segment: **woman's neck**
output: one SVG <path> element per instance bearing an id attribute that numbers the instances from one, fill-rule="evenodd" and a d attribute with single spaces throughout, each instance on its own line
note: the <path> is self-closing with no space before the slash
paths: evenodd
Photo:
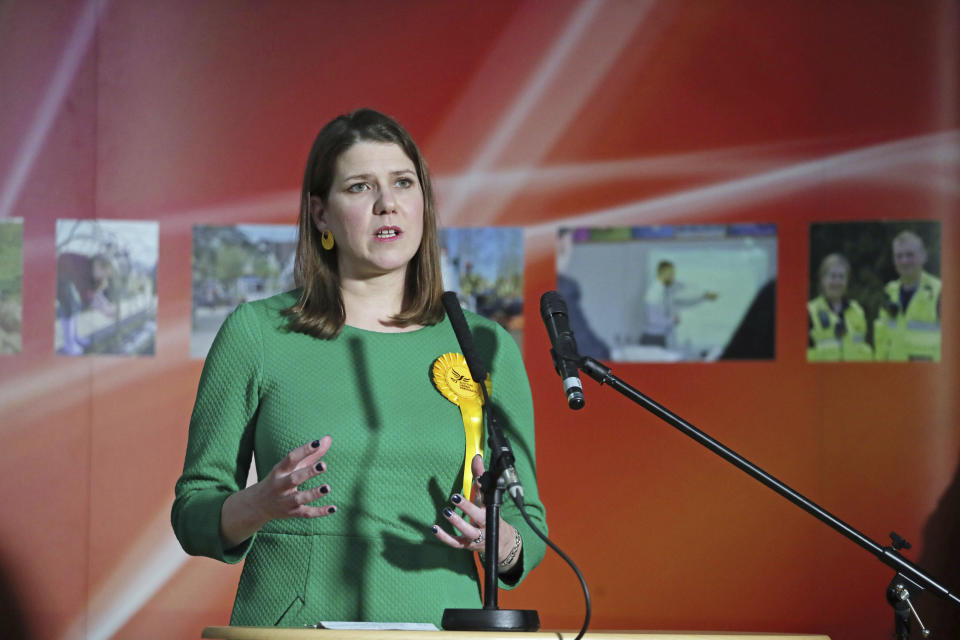
<path id="1" fill-rule="evenodd" d="M 344 307 L 346 324 L 356 328 L 381 332 L 399 332 L 408 331 L 418 328 L 417 326 L 401 327 L 390 323 L 390 318 L 402 311 L 405 285 L 405 274 L 401 272 L 394 272 L 370 278 L 356 279 L 346 278 L 341 280 L 341 295 Z"/>

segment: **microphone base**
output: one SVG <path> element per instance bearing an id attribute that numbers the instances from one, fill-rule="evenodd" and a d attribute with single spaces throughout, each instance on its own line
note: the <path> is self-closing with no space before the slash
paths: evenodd
<path id="1" fill-rule="evenodd" d="M 444 630 L 455 631 L 505 631 L 528 632 L 538 631 L 540 627 L 539 617 L 536 610 L 473 609 L 448 609 L 444 610 L 441 625 Z"/>

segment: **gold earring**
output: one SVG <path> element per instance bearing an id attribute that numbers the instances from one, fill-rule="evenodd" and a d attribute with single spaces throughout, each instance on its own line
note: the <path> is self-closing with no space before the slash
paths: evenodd
<path id="1" fill-rule="evenodd" d="M 328 230 L 324 230 L 321 234 L 321 245 L 324 249 L 328 251 L 333 249 L 334 245 L 334 237 L 332 232 Z"/>

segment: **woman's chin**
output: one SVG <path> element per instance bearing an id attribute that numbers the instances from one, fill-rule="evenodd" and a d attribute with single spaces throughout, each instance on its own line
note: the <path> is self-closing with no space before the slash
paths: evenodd
<path id="1" fill-rule="evenodd" d="M 345 278 L 368 279 L 393 275 L 402 276 L 406 273 L 407 266 L 409 265 L 409 260 L 379 260 L 352 267 L 341 268 L 341 273 Z"/>

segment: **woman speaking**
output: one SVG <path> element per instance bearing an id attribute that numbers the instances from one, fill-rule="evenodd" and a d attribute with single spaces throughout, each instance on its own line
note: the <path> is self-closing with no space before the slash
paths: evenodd
<path id="1" fill-rule="evenodd" d="M 183 472 L 177 483 L 172 525 L 185 552 L 233 563 L 245 560 L 230 624 L 300 626 L 324 621 L 439 622 L 444 608 L 480 608 L 478 572 L 471 552 L 483 549 L 484 510 L 469 496 L 470 476 L 484 470 L 479 455 L 465 471 L 465 421 L 459 407 L 434 386 L 433 367 L 446 354 L 460 352 L 454 332 L 444 317 L 434 198 L 426 165 L 410 135 L 394 119 L 367 108 L 334 119 L 320 131 L 309 154 L 301 196 L 296 268 L 297 290 L 240 306 L 223 323 L 205 362 L 192 415 Z M 532 399 L 515 340 L 496 323 L 467 312 L 478 351 L 490 370 L 491 401 L 513 446 L 530 517 L 545 530 L 544 511 L 536 491 Z M 510 503 L 503 504 L 499 559 L 502 588 L 515 587 L 541 560 L 546 549 Z M 259 481 L 246 486 L 252 456 Z"/>

